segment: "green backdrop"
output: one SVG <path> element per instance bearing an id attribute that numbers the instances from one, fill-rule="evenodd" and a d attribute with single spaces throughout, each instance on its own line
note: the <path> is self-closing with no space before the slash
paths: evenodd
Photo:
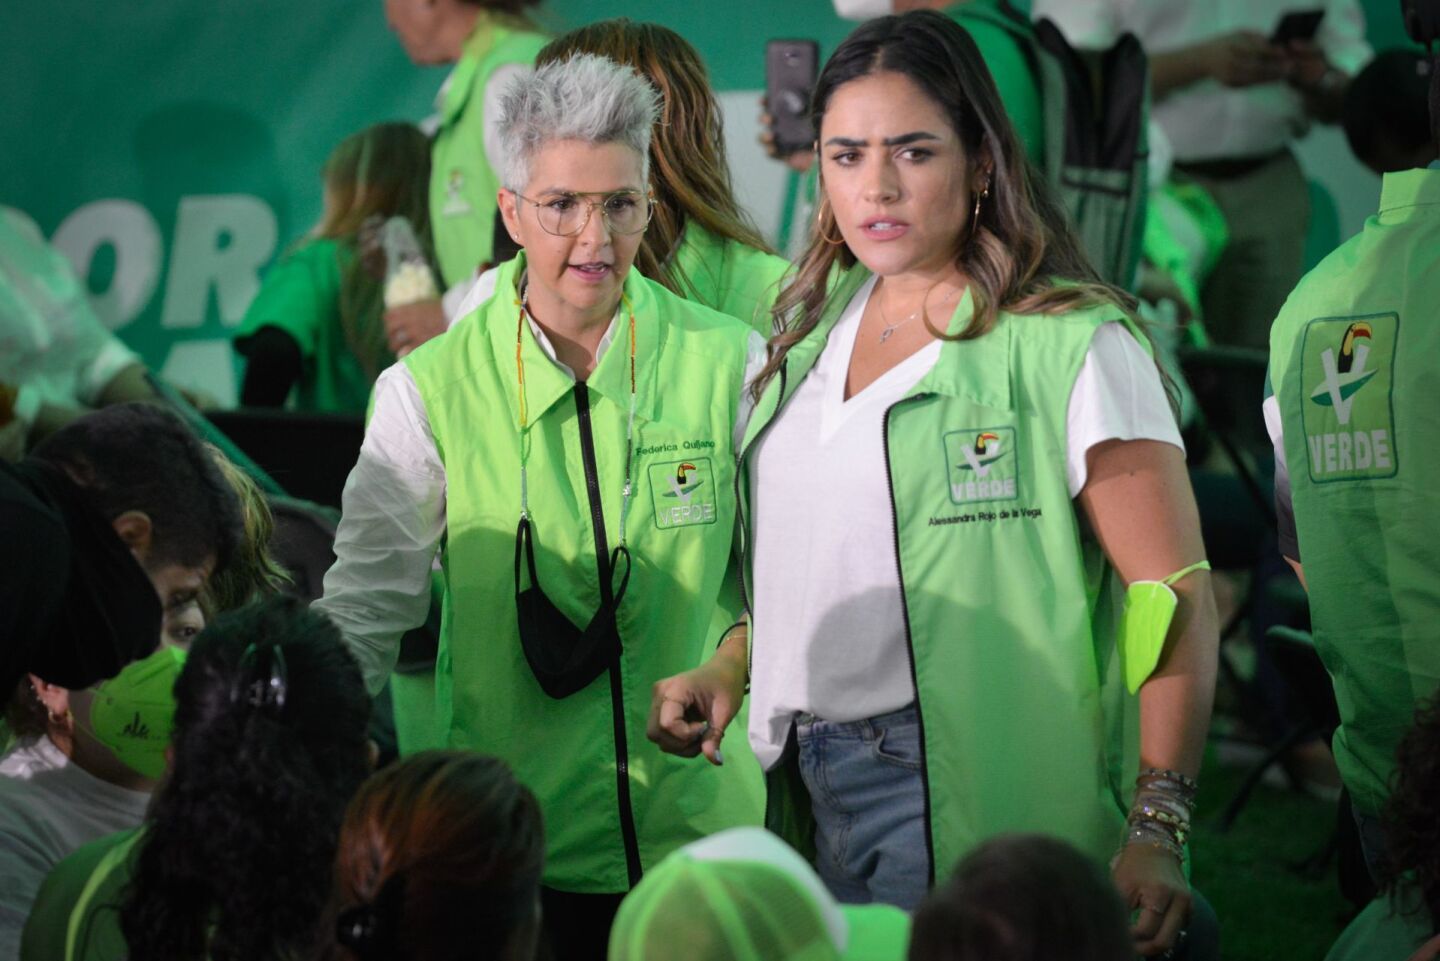
<path id="1" fill-rule="evenodd" d="M 364 125 L 387 119 L 422 119 L 445 72 L 412 67 L 384 23 L 381 0 L 253 0 L 111 2 L 48 0 L 0 5 L 0 57 L 7 86 L 0 109 L 0 202 L 27 212 L 85 275 L 101 317 L 166 376 L 227 402 L 234 398 L 234 372 L 228 342 L 267 265 L 314 221 L 320 206 L 319 168 L 334 143 Z M 851 27 L 834 16 L 829 0 L 698 2 L 694 0 L 552 0 L 542 8 L 545 27 L 557 32 L 586 21 L 619 14 L 666 23 L 692 40 L 703 53 L 727 109 L 737 180 L 774 181 L 779 173 L 747 145 L 753 137 L 754 97 L 763 85 L 763 42 L 772 37 L 812 37 L 827 54 Z M 1380 47 L 1403 40 L 1395 1 L 1366 0 L 1373 38 Z M 751 203 L 770 207 L 778 190 L 754 193 Z M 755 210 L 762 224 L 775 212 Z"/>

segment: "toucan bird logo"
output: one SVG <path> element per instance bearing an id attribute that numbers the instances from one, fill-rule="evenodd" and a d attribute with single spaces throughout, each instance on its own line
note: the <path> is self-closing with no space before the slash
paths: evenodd
<path id="1" fill-rule="evenodd" d="M 978 478 L 985 478 L 988 474 L 992 463 L 1008 452 L 998 435 L 992 432 L 982 432 L 977 435 L 973 446 L 961 448 L 965 463 L 954 465 L 960 470 L 973 470 Z"/>
<path id="2" fill-rule="evenodd" d="M 1318 405 L 1333 408 L 1340 425 L 1348 424 L 1353 396 L 1379 372 L 1377 368 L 1367 369 L 1366 365 L 1374 335 L 1371 325 L 1363 320 L 1348 324 L 1341 339 L 1338 358 L 1334 348 L 1325 348 L 1320 357 L 1324 379 L 1311 395 L 1311 400 Z"/>
<path id="3" fill-rule="evenodd" d="M 677 466 L 673 479 L 669 479 L 670 492 L 665 492 L 664 496 L 678 498 L 682 504 L 688 505 L 693 494 L 704 482 L 702 477 L 698 475 L 696 465 L 688 462 L 682 462 Z"/>

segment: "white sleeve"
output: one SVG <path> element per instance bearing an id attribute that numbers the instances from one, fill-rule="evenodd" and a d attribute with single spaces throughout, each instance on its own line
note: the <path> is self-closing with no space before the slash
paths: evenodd
<path id="1" fill-rule="evenodd" d="M 526 75 L 533 71 L 533 66 L 525 63 L 514 63 L 500 66 L 491 73 L 483 94 L 484 114 L 483 147 L 487 162 L 497 178 L 503 180 L 504 156 L 500 139 L 500 121 L 503 114 L 501 103 L 504 92 L 512 80 Z"/>
<path id="2" fill-rule="evenodd" d="M 1078 49 L 1108 49 L 1116 42 L 1122 30 L 1117 0 L 1031 0 L 1031 19 L 1035 21 L 1045 18 L 1052 20 L 1071 45 Z"/>
<path id="3" fill-rule="evenodd" d="M 1098 328 L 1071 392 L 1067 413 L 1067 481 L 1072 499 L 1082 491 L 1088 478 L 1087 453 L 1091 447 L 1108 440 L 1154 440 L 1174 445 L 1183 451 L 1183 442 L 1154 360 L 1121 322 L 1107 322 Z"/>
<path id="4" fill-rule="evenodd" d="M 1373 50 L 1365 38 L 1365 16 L 1356 0 L 1330 0 L 1316 38 L 1330 63 L 1348 75 L 1354 76 L 1373 58 Z"/>
<path id="5" fill-rule="evenodd" d="M 342 515 L 335 541 L 336 562 L 324 577 L 324 596 L 314 605 L 335 622 L 360 665 L 369 691 L 378 693 L 394 667 L 403 633 L 425 622 L 430 603 L 430 576 L 433 559 L 446 527 L 446 478 L 419 391 L 407 366 L 398 363 L 382 373 L 376 383 L 373 411 L 357 461 L 342 494 Z"/>
<path id="6" fill-rule="evenodd" d="M 733 438 L 733 451 L 739 452 L 755 406 L 749 387 L 764 366 L 768 358 L 767 344 L 765 340 L 758 332 L 752 331 L 747 344 L 747 356 L 742 390 L 737 408 Z"/>

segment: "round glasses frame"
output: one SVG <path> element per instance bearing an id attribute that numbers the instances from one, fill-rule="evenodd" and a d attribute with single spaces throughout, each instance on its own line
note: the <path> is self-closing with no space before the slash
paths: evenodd
<path id="1" fill-rule="evenodd" d="M 515 196 L 536 208 L 536 218 L 543 230 L 555 236 L 577 236 L 585 230 L 595 210 L 599 207 L 605 225 L 609 232 L 623 237 L 644 232 L 653 216 L 655 205 L 653 195 L 641 194 L 632 190 L 621 190 L 605 193 L 569 193 L 561 194 L 547 201 L 540 201 L 515 192 Z M 544 211 L 556 200 L 562 199 L 584 204 L 586 208 L 584 216 L 578 227 L 569 231 L 556 230 L 547 225 Z M 636 227 L 624 231 L 616 227 L 606 206 L 609 201 L 617 197 L 632 198 L 644 201 L 646 208 L 644 220 Z M 598 200 L 588 200 L 587 197 L 598 197 Z"/>

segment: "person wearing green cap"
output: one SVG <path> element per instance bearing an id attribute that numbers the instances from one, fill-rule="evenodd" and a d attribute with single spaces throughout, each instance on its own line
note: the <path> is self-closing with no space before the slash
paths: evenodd
<path id="1" fill-rule="evenodd" d="M 68 691 L 34 677 L 8 713 L 9 726 L 22 740 L 0 760 L 0 864 L 4 865 L 0 894 L 0 957 L 15 957 L 19 946 L 21 931 L 45 875 L 64 858 L 84 844 L 140 824 L 158 780 L 163 774 L 175 707 L 171 689 L 185 659 L 184 650 L 166 644 L 150 656 L 131 663 L 116 676 L 89 690 Z"/>
<path id="2" fill-rule="evenodd" d="M 1380 873 L 1386 844 L 1378 823 L 1395 769 L 1396 747 L 1419 706 L 1440 688 L 1440 494 L 1428 465 L 1440 432 L 1434 393 L 1440 328 L 1433 307 L 1440 292 L 1440 160 L 1425 167 L 1384 174 L 1378 213 L 1367 220 L 1362 231 L 1321 261 L 1293 291 L 1272 326 L 1264 415 L 1274 444 L 1280 549 L 1307 585 L 1315 647 L 1332 678 L 1341 722 L 1333 740 L 1335 758 L 1352 803 L 1371 873 Z M 1440 147 L 1440 73 L 1432 70 L 1429 102 L 1433 157 Z M 1422 3 L 1428 17 L 1440 19 L 1433 3 Z"/>
<path id="3" fill-rule="evenodd" d="M 680 956 L 692 961 L 901 961 L 905 958 L 911 923 L 907 913 L 886 904 L 843 905 L 835 900 L 810 864 L 777 836 L 759 827 L 740 827 L 723 831 L 675 851 L 654 867 L 621 904 L 610 939 L 608 961 L 663 961 Z"/>

